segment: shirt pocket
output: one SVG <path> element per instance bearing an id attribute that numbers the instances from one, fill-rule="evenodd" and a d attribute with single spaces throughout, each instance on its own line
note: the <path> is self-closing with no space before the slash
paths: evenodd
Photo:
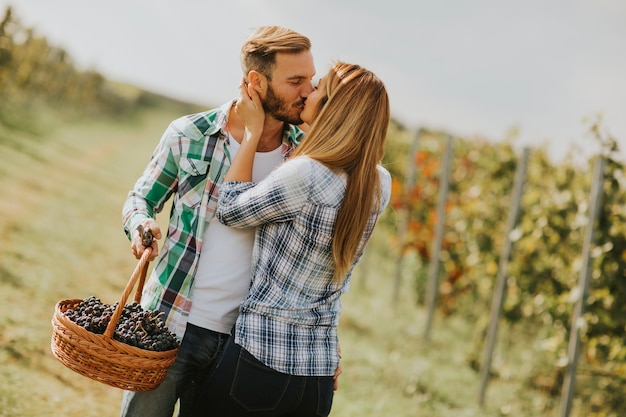
<path id="1" fill-rule="evenodd" d="M 183 205 L 194 208 L 200 204 L 204 190 L 205 189 L 208 172 L 209 163 L 202 160 L 185 158 L 180 160 L 179 200 Z"/>

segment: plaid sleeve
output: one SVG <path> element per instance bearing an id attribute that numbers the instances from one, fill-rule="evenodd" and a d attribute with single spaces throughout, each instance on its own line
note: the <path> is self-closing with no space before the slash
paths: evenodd
<path id="1" fill-rule="evenodd" d="M 268 223 L 283 222 L 293 219 L 300 211 L 309 197 L 311 186 L 311 166 L 305 158 L 299 158 L 287 162 L 275 170 L 271 174 L 258 184 L 247 182 L 224 182 L 220 188 L 217 215 L 219 220 L 227 226 L 242 227 L 253 227 Z"/>
<path id="2" fill-rule="evenodd" d="M 163 135 L 142 175 L 137 181 L 125 200 L 122 211 L 122 221 L 124 230 L 129 238 L 138 225 L 148 218 L 154 218 L 177 187 L 178 170 L 171 144 L 179 135 L 170 125 Z"/>

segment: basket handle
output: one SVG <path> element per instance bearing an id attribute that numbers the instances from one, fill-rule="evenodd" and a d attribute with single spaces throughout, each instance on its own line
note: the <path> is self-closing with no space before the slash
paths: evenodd
<path id="1" fill-rule="evenodd" d="M 138 233 L 141 237 L 142 243 L 145 248 L 151 248 L 154 238 L 152 231 L 149 227 L 144 228 L 141 224 L 137 228 Z M 141 301 L 141 296 L 144 284 L 147 271 L 148 264 L 147 261 L 141 272 L 138 285 L 137 290 L 135 294 L 134 301 L 138 303 Z"/>
<path id="2" fill-rule="evenodd" d="M 136 302 L 140 302 L 144 283 L 149 263 L 149 257 L 152 252 L 152 247 L 146 247 L 127 284 L 120 298 L 120 300 L 104 332 L 104 337 L 107 338 L 112 339 L 115 328 L 129 295 L 137 282 L 139 282 L 134 299 Z"/>

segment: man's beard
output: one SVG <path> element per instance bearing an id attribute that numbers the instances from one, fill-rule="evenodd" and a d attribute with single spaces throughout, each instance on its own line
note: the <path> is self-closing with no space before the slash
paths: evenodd
<path id="1" fill-rule="evenodd" d="M 303 123 L 302 119 L 300 117 L 300 112 L 293 114 L 289 112 L 295 110 L 287 107 L 288 105 L 280 98 L 276 94 L 269 83 L 268 86 L 265 98 L 262 102 L 264 112 L 278 120 L 294 125 L 299 125 Z"/>

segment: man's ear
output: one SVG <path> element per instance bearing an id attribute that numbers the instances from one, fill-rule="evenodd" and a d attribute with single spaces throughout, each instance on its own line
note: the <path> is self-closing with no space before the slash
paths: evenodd
<path id="1" fill-rule="evenodd" d="M 267 88 L 268 82 L 267 77 L 255 70 L 251 70 L 248 74 L 248 79 L 247 77 L 248 82 L 260 95 L 264 95 Z"/>

